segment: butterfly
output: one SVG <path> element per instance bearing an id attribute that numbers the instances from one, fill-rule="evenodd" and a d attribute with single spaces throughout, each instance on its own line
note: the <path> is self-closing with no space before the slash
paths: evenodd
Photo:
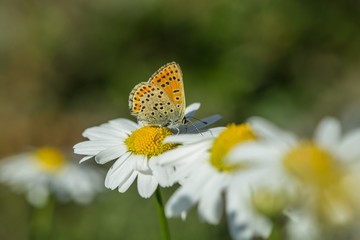
<path id="1" fill-rule="evenodd" d="M 136 85 L 132 90 L 129 96 L 129 108 L 132 115 L 137 117 L 138 121 L 145 125 L 157 125 L 162 127 L 177 128 L 181 125 L 186 123 L 185 114 L 185 97 L 182 73 L 179 64 L 172 62 L 163 66 L 154 73 L 147 82 L 142 82 Z"/>

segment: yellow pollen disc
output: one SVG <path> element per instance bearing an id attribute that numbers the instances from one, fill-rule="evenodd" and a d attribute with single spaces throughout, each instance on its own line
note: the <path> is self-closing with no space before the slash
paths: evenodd
<path id="1" fill-rule="evenodd" d="M 44 147 L 34 152 L 35 158 L 37 162 L 41 167 L 44 171 L 50 172 L 54 172 L 60 169 L 65 163 L 65 158 L 64 156 L 58 149 L 49 147 Z"/>
<path id="2" fill-rule="evenodd" d="M 169 129 L 155 126 L 146 126 L 136 130 L 125 140 L 125 144 L 126 144 L 129 150 L 135 154 L 141 155 L 145 155 L 149 158 L 159 155 L 169 150 L 173 149 L 178 145 L 170 143 L 165 143 L 161 142 L 168 136 L 173 134 Z"/>
<path id="3" fill-rule="evenodd" d="M 297 147 L 289 151 L 285 156 L 283 160 L 285 166 L 288 170 L 290 172 L 296 176 L 305 183 L 307 183 L 319 187 L 323 187 L 335 184 L 339 181 L 342 175 L 342 169 L 335 157 L 325 150 L 313 143 L 309 142 L 304 142 Z"/>
<path id="4" fill-rule="evenodd" d="M 283 213 L 283 210 L 285 206 L 287 206 L 290 197 L 283 193 L 285 192 L 275 191 L 271 191 L 268 189 L 264 188 L 260 188 L 260 189 L 255 190 L 252 195 L 252 203 L 258 212 L 270 217 L 275 217 Z"/>
<path id="5" fill-rule="evenodd" d="M 241 124 L 239 125 L 231 124 L 218 136 L 214 142 L 211 150 L 211 154 L 210 161 L 212 165 L 220 171 L 226 172 L 230 172 L 239 168 L 244 167 L 244 164 L 232 164 L 226 163 L 226 156 L 235 145 L 248 141 L 255 140 L 256 136 L 252 130 L 249 124 Z"/>

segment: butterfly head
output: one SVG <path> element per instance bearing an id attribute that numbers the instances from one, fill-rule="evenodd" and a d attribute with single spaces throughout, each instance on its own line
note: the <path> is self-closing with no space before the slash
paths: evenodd
<path id="1" fill-rule="evenodd" d="M 187 122 L 186 118 L 184 117 L 180 119 L 172 120 L 171 119 L 162 127 L 166 127 L 172 129 L 178 129 L 181 125 L 185 125 Z"/>

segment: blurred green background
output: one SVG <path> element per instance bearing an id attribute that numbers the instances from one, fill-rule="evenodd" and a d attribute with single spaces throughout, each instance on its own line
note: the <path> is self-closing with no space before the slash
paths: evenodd
<path id="1" fill-rule="evenodd" d="M 360 126 L 360 2 L 356 0 L 271 0 L 200 0 L 196 1 L 124 0 L 69 0 L 57 1 L 35 0 L 1 0 L 0 5 L 0 122 L 1 129 L 0 157 L 15 154 L 33 146 L 53 145 L 71 151 L 72 145 L 84 139 L 80 136 L 84 129 L 119 117 L 131 118 L 128 109 L 128 94 L 137 83 L 145 81 L 161 66 L 171 61 L 179 62 L 183 70 L 187 103 L 202 102 L 202 107 L 196 116 L 201 118 L 213 114 L 220 114 L 224 117 L 220 124 L 243 121 L 249 116 L 258 115 L 268 118 L 284 127 L 303 133 L 309 133 L 318 120 L 325 115 L 339 116 L 347 128 Z M 160 234 L 156 216 L 155 199 L 145 200 L 137 196 L 135 188 L 125 194 L 107 191 L 91 205 L 82 208 L 71 204 L 58 206 L 54 239 L 160 239 Z M 1 185 L 0 192 L 0 239 L 26 239 L 27 206 L 24 199 Z M 174 239 L 228 239 L 225 223 L 220 226 L 211 226 L 200 222 L 194 210 L 185 223 L 177 219 L 169 221 Z M 165 193 L 166 199 L 174 189 L 170 189 Z"/>

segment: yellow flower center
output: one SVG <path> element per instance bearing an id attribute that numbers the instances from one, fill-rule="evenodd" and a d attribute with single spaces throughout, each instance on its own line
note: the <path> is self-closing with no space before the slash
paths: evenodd
<path id="1" fill-rule="evenodd" d="M 285 192 L 277 191 L 271 191 L 268 189 L 264 188 L 260 188 L 260 189 L 255 190 L 252 195 L 252 203 L 258 212 L 270 217 L 274 217 L 279 215 L 283 213 L 283 211 L 284 207 L 288 204 L 289 198 L 290 197 L 283 193 Z"/>
<path id="2" fill-rule="evenodd" d="M 284 165 L 288 171 L 298 178 L 304 184 L 300 187 L 309 187 L 313 191 L 311 192 L 313 208 L 312 212 L 318 216 L 321 222 L 336 224 L 342 224 L 350 221 L 356 215 L 356 211 L 359 211 L 357 197 L 357 195 L 353 193 L 357 186 L 357 182 L 352 182 L 348 171 L 347 166 L 341 165 L 337 158 L 329 152 L 312 142 L 305 142 L 288 152 L 283 160 Z M 309 196 L 305 196 L 307 200 Z M 305 190 L 302 188 L 299 190 Z"/>
<path id="3" fill-rule="evenodd" d="M 57 171 L 62 167 L 64 166 L 65 162 L 65 158 L 64 156 L 58 149 L 49 147 L 44 147 L 34 152 L 35 158 L 37 162 L 43 170 L 49 172 L 53 172 Z"/>
<path id="4" fill-rule="evenodd" d="M 243 164 L 230 164 L 226 162 L 226 157 L 232 148 L 240 143 L 248 141 L 255 140 L 256 136 L 252 130 L 249 124 L 241 124 L 239 125 L 231 124 L 218 136 L 214 142 L 211 150 L 211 154 L 210 161 L 213 166 L 220 171 L 225 172 L 230 172 L 246 166 Z"/>
<path id="5" fill-rule="evenodd" d="M 285 156 L 283 160 L 284 164 L 288 171 L 296 176 L 305 183 L 313 185 L 313 186 L 322 187 L 331 185 L 339 181 L 342 175 L 342 169 L 335 157 L 332 154 L 313 143 L 309 142 L 304 142 L 295 148 L 289 151 Z"/>
<path id="6" fill-rule="evenodd" d="M 145 155 L 149 158 L 159 155 L 167 151 L 175 148 L 178 144 L 166 143 L 164 145 L 163 140 L 168 136 L 173 134 L 169 129 L 155 126 L 146 126 L 136 130 L 125 140 L 125 144 L 126 144 L 129 150 L 135 154 L 141 155 Z"/>

